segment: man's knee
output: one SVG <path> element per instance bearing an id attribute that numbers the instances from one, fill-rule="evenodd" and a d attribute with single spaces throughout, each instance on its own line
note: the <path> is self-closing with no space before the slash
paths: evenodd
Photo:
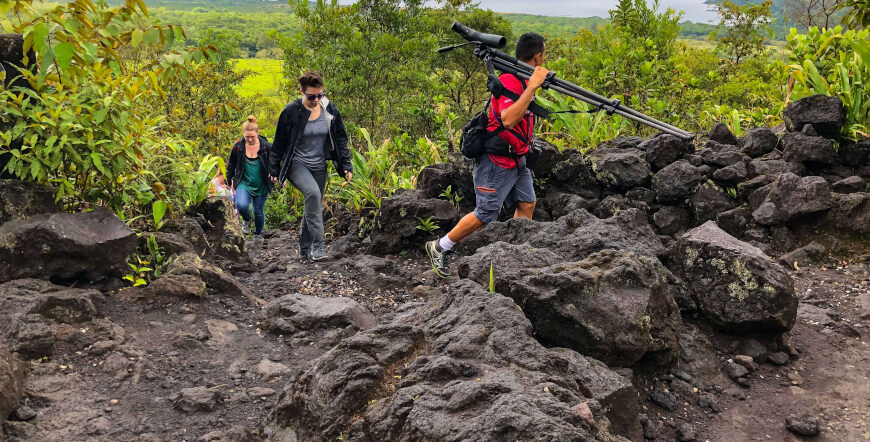
<path id="1" fill-rule="evenodd" d="M 480 208 L 476 208 L 473 213 L 476 218 L 483 224 L 488 224 L 496 220 L 499 214 L 499 210 L 481 210 Z"/>

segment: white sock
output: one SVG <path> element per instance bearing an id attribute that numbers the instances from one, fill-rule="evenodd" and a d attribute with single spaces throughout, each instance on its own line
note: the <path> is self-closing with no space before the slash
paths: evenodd
<path id="1" fill-rule="evenodd" d="M 440 239 L 439 244 L 440 248 L 444 251 L 450 251 L 455 245 L 455 243 L 449 239 L 450 238 L 446 235 Z"/>

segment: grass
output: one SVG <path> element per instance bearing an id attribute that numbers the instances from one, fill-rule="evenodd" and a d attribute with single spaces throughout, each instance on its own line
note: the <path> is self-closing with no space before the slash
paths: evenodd
<path id="1" fill-rule="evenodd" d="M 283 79 L 282 66 L 282 61 L 277 59 L 248 58 L 234 60 L 237 71 L 252 71 L 253 73 L 244 79 L 239 87 L 238 92 L 242 97 L 251 97 L 259 94 L 265 97 L 281 98 L 281 94 L 280 90 Z"/>

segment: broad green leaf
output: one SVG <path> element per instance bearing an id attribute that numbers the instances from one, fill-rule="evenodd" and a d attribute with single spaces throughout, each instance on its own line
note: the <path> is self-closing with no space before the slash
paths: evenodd
<path id="1" fill-rule="evenodd" d="M 160 33 L 159 29 L 155 27 L 148 30 L 144 32 L 143 39 L 144 43 L 148 45 L 154 44 L 158 41 Z"/>
<path id="2" fill-rule="evenodd" d="M 153 217 L 155 226 L 159 226 L 168 208 L 168 204 L 161 200 L 157 200 L 152 204 L 153 212 Z"/>
<path id="3" fill-rule="evenodd" d="M 132 31 L 131 36 L 131 44 L 133 47 L 137 47 L 141 42 L 144 34 L 142 30 L 137 28 Z"/>
<path id="4" fill-rule="evenodd" d="M 49 30 L 47 24 L 43 22 L 40 22 L 33 26 L 33 28 L 31 32 L 33 37 L 33 46 L 36 51 L 42 53 L 47 44 L 46 40 L 49 34 Z"/>
<path id="5" fill-rule="evenodd" d="M 72 44 L 67 42 L 57 44 L 54 48 L 56 59 L 61 70 L 65 70 L 69 68 L 73 54 L 74 54 L 74 48 Z"/>
<path id="6" fill-rule="evenodd" d="M 163 28 L 162 34 L 165 42 L 166 47 L 171 47 L 174 43 L 175 39 L 175 35 L 171 27 L 169 27 Z"/>
<path id="7" fill-rule="evenodd" d="M 858 40 L 854 40 L 852 43 L 853 48 L 862 61 L 862 62 L 866 68 L 870 69 L 870 45 L 866 42 Z"/>

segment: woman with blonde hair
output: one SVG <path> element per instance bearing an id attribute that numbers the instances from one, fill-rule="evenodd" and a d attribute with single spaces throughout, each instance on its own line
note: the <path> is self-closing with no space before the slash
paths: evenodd
<path id="1" fill-rule="evenodd" d="M 235 201 L 236 207 L 244 221 L 243 230 L 245 234 L 250 233 L 252 217 L 255 229 L 254 235 L 261 235 L 265 221 L 264 209 L 267 198 L 272 186 L 272 181 L 268 173 L 269 150 L 271 145 L 266 138 L 260 135 L 257 120 L 254 116 L 249 116 L 242 127 L 243 137 L 236 142 L 231 150 L 226 169 L 226 179 L 235 191 L 236 196 Z M 253 217 L 250 209 L 253 204 Z"/>

